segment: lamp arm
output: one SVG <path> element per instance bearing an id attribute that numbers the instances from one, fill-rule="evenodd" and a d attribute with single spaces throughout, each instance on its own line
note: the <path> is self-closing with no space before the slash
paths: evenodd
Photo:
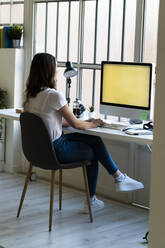
<path id="1" fill-rule="evenodd" d="M 69 106 L 70 103 L 70 94 L 71 82 L 71 78 L 67 78 L 66 80 L 67 86 L 66 98 Z"/>

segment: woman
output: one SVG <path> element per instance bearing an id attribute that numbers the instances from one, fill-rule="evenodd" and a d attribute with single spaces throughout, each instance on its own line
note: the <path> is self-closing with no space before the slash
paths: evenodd
<path id="1" fill-rule="evenodd" d="M 88 121 L 83 121 L 75 117 L 68 106 L 65 98 L 60 92 L 56 90 L 57 73 L 56 68 L 56 61 L 54 56 L 46 53 L 40 53 L 35 55 L 32 61 L 25 94 L 24 110 L 30 112 L 37 114 L 43 119 L 48 129 L 59 160 L 62 163 L 73 162 L 83 160 L 91 160 L 91 166 L 87 168 L 87 172 L 92 209 L 104 208 L 104 203 L 96 198 L 96 188 L 98 173 L 98 161 L 102 164 L 110 175 L 114 178 L 117 192 L 126 192 L 141 189 L 143 188 L 143 184 L 130 178 L 126 174 L 122 174 L 112 159 L 101 138 L 97 136 L 89 135 L 80 133 L 64 134 L 62 132 L 62 126 L 66 126 L 70 125 L 74 128 L 81 130 L 85 130 L 91 128 L 95 128 L 104 124 L 104 122 L 100 119 L 92 119 Z M 85 204 L 85 211 L 86 209 L 86 202 Z"/>

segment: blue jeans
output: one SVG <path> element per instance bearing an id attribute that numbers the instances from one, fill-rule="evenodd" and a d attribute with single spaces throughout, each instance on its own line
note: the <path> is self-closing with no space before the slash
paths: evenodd
<path id="1" fill-rule="evenodd" d="M 62 134 L 62 136 L 53 142 L 53 145 L 56 151 L 57 156 L 60 162 L 62 163 L 66 163 L 79 161 L 84 160 L 89 160 L 91 161 L 91 165 L 86 167 L 87 169 L 87 174 L 89 187 L 89 191 L 91 196 L 95 195 L 96 191 L 96 187 L 98 175 L 98 161 L 103 165 L 108 172 L 110 174 L 114 174 L 118 169 L 116 165 L 112 159 L 110 154 L 106 148 L 102 140 L 99 136 L 95 136 L 86 134 L 78 133 L 73 133 L 69 134 Z"/>

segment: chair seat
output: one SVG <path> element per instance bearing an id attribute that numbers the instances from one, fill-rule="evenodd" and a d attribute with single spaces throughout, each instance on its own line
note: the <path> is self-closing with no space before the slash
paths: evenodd
<path id="1" fill-rule="evenodd" d="M 69 163 L 60 164 L 61 169 L 69 169 L 76 168 L 84 166 L 90 166 L 91 165 L 91 161 L 85 160 L 84 161 L 80 161 Z"/>
<path id="2" fill-rule="evenodd" d="M 89 166 L 91 165 L 91 161 L 85 160 L 83 161 L 78 161 L 70 163 L 60 163 L 59 162 L 58 167 L 54 164 L 50 164 L 49 162 L 49 164 L 45 163 L 41 164 L 43 163 L 37 164 L 39 163 L 33 162 L 31 160 L 31 164 L 36 167 L 38 167 L 42 169 L 49 170 L 54 170 L 65 169 L 69 169 L 76 168 L 84 166 Z"/>

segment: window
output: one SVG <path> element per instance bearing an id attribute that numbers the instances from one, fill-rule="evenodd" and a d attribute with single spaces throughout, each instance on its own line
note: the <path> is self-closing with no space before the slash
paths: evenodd
<path id="1" fill-rule="evenodd" d="M 24 1 L 16 0 L 1 0 L 0 3 L 0 26 L 9 25 L 14 23 L 15 24 L 23 24 L 23 19 L 24 5 Z"/>
<path id="2" fill-rule="evenodd" d="M 157 0 L 147 0 L 146 3 L 145 29 L 144 49 L 144 56 L 143 58 L 144 62 L 150 62 L 150 61 L 156 64 L 156 55 L 157 49 L 156 51 L 157 43 L 157 39 L 158 21 L 159 1 Z"/>
<path id="3" fill-rule="evenodd" d="M 59 70 L 58 77 L 58 87 L 65 95 L 66 91 L 66 81 L 63 75 L 66 61 L 71 61 L 78 71 L 78 77 L 72 78 L 71 89 L 71 104 L 77 98 L 81 99 L 87 109 L 93 103 L 96 111 L 99 115 L 100 76 L 100 65 L 102 60 L 123 61 L 151 62 L 156 63 L 157 32 L 158 24 L 158 18 L 159 0 L 144 0 L 142 1 L 134 0 L 57 0 L 52 1 L 40 0 L 41 1 L 34 0 L 35 17 L 34 26 L 34 54 L 38 52 L 48 52 L 56 56 Z"/>

